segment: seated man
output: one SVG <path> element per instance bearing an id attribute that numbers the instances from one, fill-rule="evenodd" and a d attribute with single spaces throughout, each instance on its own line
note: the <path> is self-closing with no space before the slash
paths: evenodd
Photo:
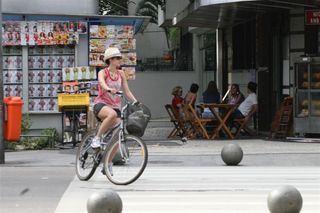
<path id="1" fill-rule="evenodd" d="M 257 97 L 256 92 L 257 84 L 253 82 L 249 82 L 247 87 L 248 89 L 248 95 L 247 97 L 240 105 L 230 116 L 229 122 L 228 122 L 231 129 L 233 126 L 233 120 L 236 119 L 243 118 L 248 116 L 251 110 L 255 108 L 257 111 L 257 106 L 258 102 L 257 101 Z"/>

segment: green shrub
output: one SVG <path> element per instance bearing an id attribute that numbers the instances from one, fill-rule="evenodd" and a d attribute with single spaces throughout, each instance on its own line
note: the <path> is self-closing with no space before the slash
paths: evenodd
<path id="1" fill-rule="evenodd" d="M 21 130 L 22 133 L 26 133 L 30 128 L 32 124 L 31 120 L 28 113 L 26 113 L 22 115 Z"/>
<path id="2" fill-rule="evenodd" d="M 5 142 L 5 148 L 8 150 L 17 150 L 18 147 L 16 146 L 20 146 L 21 149 L 26 150 L 38 150 L 46 148 L 48 148 L 50 144 L 49 143 L 51 139 L 53 143 L 59 140 L 59 136 L 56 129 L 54 128 L 46 128 L 41 131 L 41 135 L 51 135 L 54 137 L 23 137 L 17 142 Z M 28 129 L 31 127 L 29 126 L 27 129 Z"/>

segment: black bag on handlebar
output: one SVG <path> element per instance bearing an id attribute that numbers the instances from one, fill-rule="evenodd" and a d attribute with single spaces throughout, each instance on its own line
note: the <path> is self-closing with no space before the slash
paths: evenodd
<path id="1" fill-rule="evenodd" d="M 135 135 L 136 136 L 141 137 L 143 136 L 148 123 L 151 117 L 151 113 L 149 109 L 146 106 L 142 105 L 138 106 L 132 105 L 130 105 L 127 110 L 128 114 L 127 119 L 127 123 L 126 128 L 129 134 Z"/>

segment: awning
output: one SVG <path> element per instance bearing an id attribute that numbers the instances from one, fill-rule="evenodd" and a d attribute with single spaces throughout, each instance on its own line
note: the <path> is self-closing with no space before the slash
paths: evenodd
<path id="1" fill-rule="evenodd" d="M 134 26 L 135 34 L 143 31 L 149 23 L 150 17 L 144 16 L 113 16 L 91 15 L 77 15 L 55 14 L 29 14 L 13 13 L 7 14 L 9 13 L 2 13 L 2 21 L 44 21 L 48 20 L 53 21 L 85 21 L 92 24 L 97 24 L 102 23 L 106 25 L 130 25 Z"/>
<path id="2" fill-rule="evenodd" d="M 192 3 L 189 6 L 177 14 L 173 19 L 173 25 L 177 26 L 192 27 L 198 27 L 223 28 L 227 26 L 233 26 L 251 19 L 255 18 L 257 14 L 269 12 L 288 10 L 298 8 L 310 8 L 308 9 L 319 8 L 320 2 L 316 0 L 196 0 Z"/>

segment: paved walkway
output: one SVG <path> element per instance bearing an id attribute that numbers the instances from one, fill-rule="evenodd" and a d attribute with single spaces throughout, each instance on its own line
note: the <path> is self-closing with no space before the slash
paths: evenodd
<path id="1" fill-rule="evenodd" d="M 190 141 L 186 144 L 176 141 L 158 143 L 153 141 L 148 143 L 149 155 L 149 163 L 147 169 L 138 181 L 128 186 L 116 186 L 110 183 L 98 170 L 93 178 L 87 182 L 82 182 L 75 178 L 71 183 L 60 201 L 55 213 L 86 213 L 86 203 L 91 193 L 104 189 L 111 188 L 118 192 L 123 202 L 123 213 L 210 213 L 268 213 L 267 204 L 267 195 L 274 189 L 287 184 L 295 186 L 302 194 L 304 201 L 302 213 L 317 213 L 320 208 L 320 173 L 319 160 L 320 144 L 316 143 L 312 144 L 276 142 L 260 140 L 235 140 L 244 150 L 244 158 L 239 167 L 226 167 L 219 156 L 223 146 L 234 141 L 226 140 L 214 141 Z"/>
<path id="2" fill-rule="evenodd" d="M 99 171 L 89 182 L 82 182 L 75 178 L 71 183 L 62 198 L 55 212 L 56 213 L 86 213 L 86 204 L 87 200 L 92 193 L 104 189 L 111 188 L 117 191 L 122 199 L 123 203 L 123 213 L 207 213 L 268 213 L 267 204 L 267 197 L 270 191 L 284 185 L 293 185 L 301 192 L 303 199 L 303 208 L 301 213 L 317 213 L 320 208 L 320 167 L 249 167 L 243 166 L 233 167 L 221 166 L 219 167 L 147 167 L 145 172 L 138 181 L 128 186 L 116 186 L 107 181 L 105 177 Z"/>

